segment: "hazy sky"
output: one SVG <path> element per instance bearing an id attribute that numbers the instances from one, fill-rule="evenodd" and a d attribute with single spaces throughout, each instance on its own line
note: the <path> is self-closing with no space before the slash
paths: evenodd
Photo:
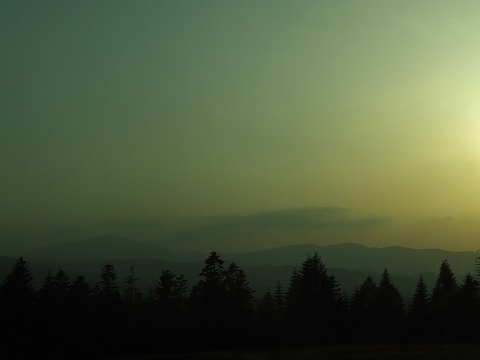
<path id="1" fill-rule="evenodd" d="M 330 243 L 348 241 L 378 246 L 436 247 L 457 250 L 480 249 L 480 3 L 476 1 L 304 1 L 119 1 L 0 1 L 0 247 L 11 252 L 106 231 L 181 248 L 244 250 L 291 243 Z"/>

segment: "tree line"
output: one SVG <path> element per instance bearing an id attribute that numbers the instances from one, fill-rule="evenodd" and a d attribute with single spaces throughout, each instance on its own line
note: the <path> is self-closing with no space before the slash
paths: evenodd
<path id="1" fill-rule="evenodd" d="M 235 263 L 225 264 L 219 253 L 212 251 L 206 259 L 198 282 L 191 287 L 183 275 L 164 269 L 152 288 L 144 294 L 137 286 L 138 278 L 132 265 L 123 279 L 119 279 L 114 264 L 104 264 L 97 283 L 92 285 L 82 275 L 72 279 L 62 270 L 47 273 L 40 288 L 36 290 L 32 284 L 33 277 L 25 260 L 21 256 L 0 285 L 0 356 L 21 357 L 40 353 L 51 357 L 88 358 L 167 351 L 241 348 L 354 343 L 457 341 L 477 340 L 480 335 L 480 257 L 476 260 L 477 275 L 467 274 L 459 285 L 447 260 L 440 264 L 437 280 L 431 292 L 420 276 L 412 299 L 406 303 L 385 268 L 378 282 L 369 276 L 350 295 L 343 292 L 336 278 L 330 274 L 318 253 L 306 257 L 298 269 L 294 270 L 286 287 L 279 282 L 261 296 L 256 297 L 244 271 Z"/>

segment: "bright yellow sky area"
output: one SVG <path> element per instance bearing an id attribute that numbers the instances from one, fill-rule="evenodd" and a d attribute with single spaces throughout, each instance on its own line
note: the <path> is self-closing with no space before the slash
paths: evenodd
<path id="1" fill-rule="evenodd" d="M 105 230 L 175 247 L 206 249 L 217 242 L 220 249 L 246 250 L 289 243 L 309 242 L 321 244 L 348 241 L 377 246 L 439 247 L 454 250 L 475 250 L 480 247 L 480 4 L 476 1 L 208 1 L 169 2 L 93 1 L 72 2 L 4 1 L 0 2 L 0 98 L 0 237 L 6 252 L 16 252 L 49 243 L 70 240 Z M 318 224 L 308 229 L 296 224 L 294 232 L 275 225 L 294 215 L 295 219 L 311 216 Z M 253 228 L 241 219 L 266 215 L 278 220 Z M 345 209 L 326 220 L 314 210 L 329 207 Z M 197 240 L 196 225 L 208 222 L 214 231 Z M 227 215 L 237 220 L 225 234 L 222 220 Z M 178 232 L 172 241 L 164 239 L 174 227 Z M 184 224 L 195 236 L 183 239 Z M 369 226 L 352 226 L 361 220 L 369 219 Z"/>

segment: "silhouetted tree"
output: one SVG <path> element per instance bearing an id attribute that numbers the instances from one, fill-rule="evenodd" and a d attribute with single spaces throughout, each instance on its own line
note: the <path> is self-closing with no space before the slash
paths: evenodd
<path id="1" fill-rule="evenodd" d="M 71 284 L 70 277 L 61 269 L 54 275 L 49 270 L 40 289 L 39 293 L 40 301 L 43 307 L 43 310 L 50 311 L 54 311 L 56 314 L 63 310 L 67 305 L 67 294 Z"/>
<path id="2" fill-rule="evenodd" d="M 475 260 L 475 278 L 480 285 L 480 256 L 477 256 Z M 480 250 L 477 250 L 477 253 L 480 252 Z"/>
<path id="3" fill-rule="evenodd" d="M 95 346 L 98 353 L 103 356 L 113 356 L 122 352 L 129 344 L 122 340 L 123 330 L 125 326 L 125 317 L 121 310 L 121 298 L 118 284 L 117 283 L 117 273 L 113 264 L 107 263 L 102 268 L 100 276 L 101 280 L 97 285 L 95 321 L 96 325 L 94 331 L 96 332 L 94 336 L 96 340 Z"/>
<path id="4" fill-rule="evenodd" d="M 350 306 L 351 310 L 351 314 L 354 324 L 357 338 L 366 340 L 372 337 L 377 331 L 377 302 L 378 288 L 374 279 L 369 275 L 360 286 L 356 288 L 353 293 Z"/>
<path id="5" fill-rule="evenodd" d="M 447 260 L 445 260 L 440 264 L 439 273 L 435 285 L 433 289 L 431 298 L 432 322 L 434 334 L 438 339 L 450 339 L 457 333 L 456 326 L 456 303 L 457 285 L 454 274 Z"/>
<path id="6" fill-rule="evenodd" d="M 459 286 L 458 291 L 457 305 L 458 311 L 458 321 L 461 334 L 459 334 L 462 339 L 472 339 L 480 334 L 479 324 L 480 322 L 480 300 L 478 292 L 478 282 L 471 274 L 467 274 L 464 279 L 463 283 Z"/>
<path id="7" fill-rule="evenodd" d="M 253 292 L 244 271 L 234 263 L 230 264 L 225 270 L 223 261 L 217 252 L 212 251 L 205 261 L 205 265 L 200 274 L 202 278 L 192 289 L 190 297 L 190 308 L 195 331 L 201 331 L 207 339 L 203 339 L 206 345 L 211 346 L 213 342 L 222 343 L 226 346 L 236 342 L 247 340 L 249 333 L 244 332 L 243 338 L 237 337 L 238 333 L 253 323 Z M 224 329 L 226 321 L 229 325 L 229 330 Z"/>
<path id="8" fill-rule="evenodd" d="M 242 342 L 248 342 L 251 340 L 253 321 L 253 314 L 254 292 L 251 288 L 247 277 L 245 273 L 236 263 L 232 262 L 225 271 L 224 281 L 227 309 L 224 321 L 230 325 L 230 341 L 233 342 L 238 346 Z"/>
<path id="9" fill-rule="evenodd" d="M 408 306 L 408 328 L 407 337 L 412 340 L 419 341 L 426 341 L 430 340 L 432 336 L 431 331 L 431 327 L 429 314 L 430 302 L 430 296 L 427 287 L 421 275 L 416 286 L 414 294 Z"/>
<path id="10" fill-rule="evenodd" d="M 135 269 L 134 265 L 131 265 L 127 272 L 127 276 L 125 278 L 125 287 L 123 291 L 123 298 L 127 303 L 132 304 L 140 299 L 141 299 L 141 294 L 139 291 L 138 287 L 136 285 L 138 279 L 135 274 Z"/>
<path id="11" fill-rule="evenodd" d="M 26 357 L 30 348 L 25 346 L 25 340 L 29 341 L 33 340 L 32 335 L 34 324 L 35 291 L 32 284 L 33 278 L 25 260 L 21 256 L 13 266 L 11 270 L 5 277 L 0 287 L 0 318 L 2 323 L 0 327 L 0 355 L 4 353 L 6 358 L 11 357 Z"/>
<path id="12" fill-rule="evenodd" d="M 32 276 L 25 260 L 21 256 L 13 266 L 9 274 L 7 274 L 0 286 L 0 299 L 3 307 L 10 308 L 10 312 L 19 309 L 23 312 L 24 308 L 32 305 L 35 297 L 35 292 L 32 284 L 33 280 L 33 276 Z"/>
<path id="13" fill-rule="evenodd" d="M 457 291 L 457 285 L 454 274 L 451 269 L 449 263 L 445 259 L 440 266 L 438 277 L 432 292 L 432 298 L 431 296 L 432 306 L 436 309 L 442 309 L 448 307 L 451 303 Z"/>
<path id="14" fill-rule="evenodd" d="M 296 271 L 292 274 L 287 303 L 288 308 L 289 322 L 293 331 L 300 335 L 304 340 L 311 341 L 328 341 L 328 337 L 336 337 L 336 328 L 340 325 L 344 309 L 343 297 L 335 277 L 328 275 L 326 268 L 317 252 L 313 256 L 309 256 L 304 260 L 300 272 Z"/>
<path id="15" fill-rule="evenodd" d="M 45 277 L 42 285 L 39 291 L 39 296 L 41 303 L 45 304 L 50 303 L 50 299 L 51 299 L 55 290 L 54 277 L 50 270 L 49 269 Z"/>
<path id="16" fill-rule="evenodd" d="M 186 327 L 186 305 L 187 299 L 188 283 L 183 275 L 177 275 L 173 272 L 169 270 L 164 270 L 157 281 L 155 287 L 152 291 L 153 312 L 156 320 L 157 325 L 155 331 L 162 343 L 163 348 L 176 346 L 181 339 Z"/>
<path id="17" fill-rule="evenodd" d="M 211 347 L 215 344 L 220 345 L 224 340 L 227 334 L 224 328 L 225 325 L 223 321 L 228 311 L 226 297 L 224 262 L 221 258 L 219 253 L 212 251 L 205 261 L 205 265 L 199 275 L 202 279 L 192 289 L 189 300 L 193 330 L 199 334 L 201 334 L 198 339 L 198 346 L 202 343 L 207 347 Z"/>
<path id="18" fill-rule="evenodd" d="M 153 296 L 157 304 L 162 308 L 166 309 L 166 311 L 172 311 L 174 307 L 179 307 L 186 297 L 188 289 L 188 282 L 182 274 L 178 276 L 173 272 L 169 270 L 162 271 L 161 275 L 153 291 Z"/>
<path id="19" fill-rule="evenodd" d="M 80 275 L 75 278 L 70 287 L 69 292 L 70 299 L 74 302 L 80 304 L 85 304 L 88 302 L 92 292 L 90 284 L 86 280 L 84 276 Z"/>
<path id="20" fill-rule="evenodd" d="M 283 312 L 286 304 L 286 295 L 281 282 L 279 281 L 278 281 L 275 287 L 274 296 L 275 305 L 276 309 Z"/>
<path id="21" fill-rule="evenodd" d="M 278 325 L 277 313 L 275 305 L 275 300 L 269 289 L 267 292 L 261 297 L 257 303 L 257 313 L 256 324 L 257 322 L 256 330 L 259 344 L 264 345 L 270 346 L 274 344 L 276 339 L 277 339 Z"/>
<path id="22" fill-rule="evenodd" d="M 408 311 L 408 315 L 410 319 L 418 323 L 424 321 L 426 317 L 430 300 L 430 295 L 429 297 L 427 286 L 424 281 L 422 276 L 420 276 L 412 299 L 409 305 Z"/>
<path id="23" fill-rule="evenodd" d="M 39 292 L 39 312 L 38 316 L 41 326 L 42 331 L 39 335 L 41 340 L 45 354 L 49 357 L 58 357 L 62 354 L 68 346 L 74 342 L 72 337 L 73 323 L 72 321 L 73 311 L 71 299 L 68 294 L 71 284 L 70 277 L 60 268 L 54 276 L 49 270 L 45 278 Z"/>
<path id="24" fill-rule="evenodd" d="M 403 300 L 396 286 L 392 283 L 390 275 L 387 269 L 385 268 L 382 274 L 377 293 L 377 315 L 379 329 L 384 339 L 393 339 L 397 338 L 403 321 L 404 313 L 404 305 Z"/>
<path id="25" fill-rule="evenodd" d="M 99 289 L 98 296 L 101 301 L 113 303 L 119 303 L 120 297 L 119 288 L 117 282 L 117 273 L 115 268 L 113 264 L 108 263 L 103 266 L 102 271 L 100 276 L 101 280 L 99 283 Z"/>
<path id="26" fill-rule="evenodd" d="M 74 340 L 69 349 L 70 353 L 85 354 L 93 353 L 92 346 L 94 342 L 93 335 L 91 330 L 99 320 L 95 316 L 93 305 L 92 292 L 91 286 L 86 280 L 84 276 L 78 275 L 72 282 L 68 290 L 67 295 L 70 310 L 69 315 L 70 324 L 71 324 L 69 331 Z"/>

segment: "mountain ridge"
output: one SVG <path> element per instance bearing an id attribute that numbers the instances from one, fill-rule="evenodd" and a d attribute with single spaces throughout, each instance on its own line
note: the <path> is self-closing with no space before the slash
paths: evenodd
<path id="1" fill-rule="evenodd" d="M 240 253 L 220 253 L 223 259 L 245 266 L 280 265 L 300 266 L 302 262 L 308 255 L 312 255 L 316 252 L 320 255 L 327 267 L 360 271 L 382 271 L 385 267 L 392 273 L 403 274 L 436 273 L 442 261 L 447 260 L 455 271 L 462 275 L 475 272 L 475 259 L 478 253 L 469 251 L 456 252 L 439 249 L 415 249 L 401 246 L 379 247 L 370 247 L 363 245 L 349 242 L 329 245 L 295 244 Z M 111 235 L 100 235 L 79 241 L 48 246 L 26 253 L 24 257 L 36 260 L 63 261 L 92 260 L 99 260 L 108 261 L 142 259 L 158 259 L 173 262 L 202 262 L 208 254 L 197 252 L 177 252 L 158 245 L 143 242 L 132 239 Z"/>

